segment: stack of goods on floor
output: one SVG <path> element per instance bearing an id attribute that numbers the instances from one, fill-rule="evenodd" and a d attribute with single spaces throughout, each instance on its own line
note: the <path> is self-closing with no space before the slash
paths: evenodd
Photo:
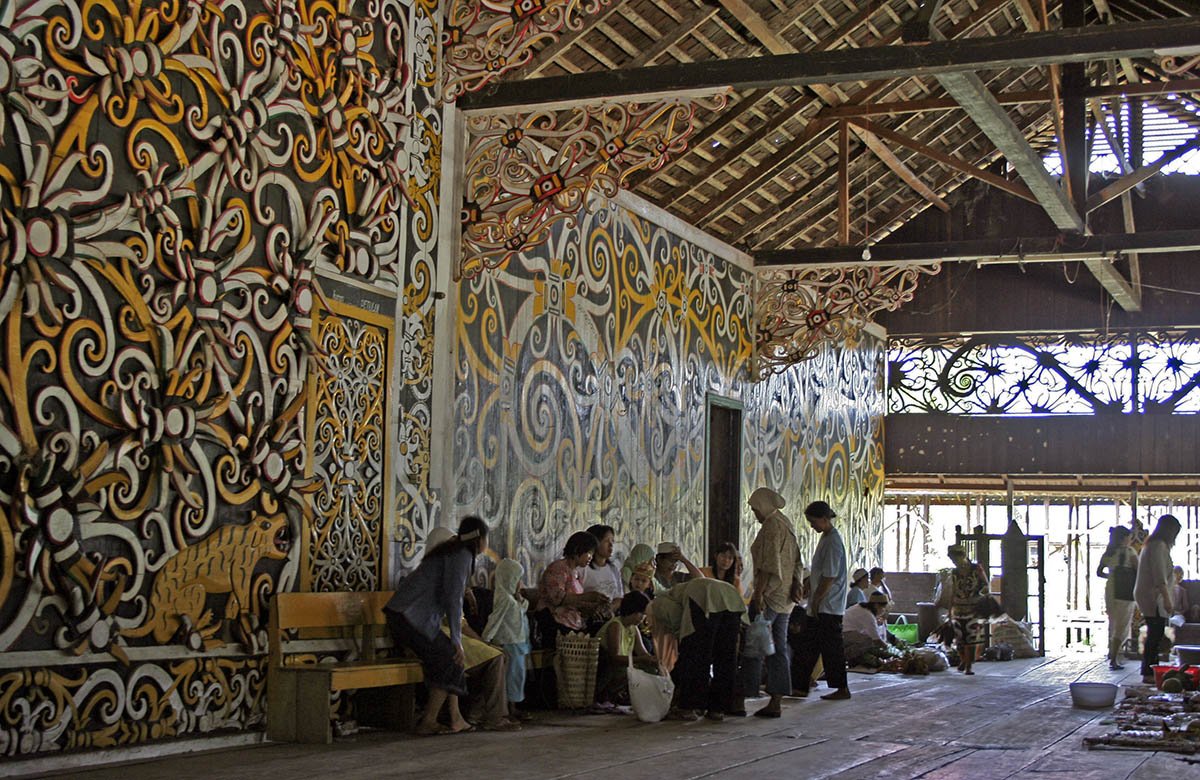
<path id="1" fill-rule="evenodd" d="M 1200 693 L 1157 693 L 1148 688 L 1134 688 L 1117 706 L 1115 720 L 1116 729 L 1098 737 L 1086 737 L 1083 743 L 1090 748 L 1109 747 L 1173 752 L 1187 754 L 1200 754 Z"/>

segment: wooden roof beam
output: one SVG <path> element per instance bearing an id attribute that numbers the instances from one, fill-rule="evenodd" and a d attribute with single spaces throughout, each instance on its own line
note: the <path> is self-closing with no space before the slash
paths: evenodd
<path id="1" fill-rule="evenodd" d="M 949 37 L 965 35 L 1006 5 L 1011 0 L 989 0 L 949 30 Z M 699 217 L 695 214 L 691 215 L 693 220 L 724 212 L 749 190 L 744 187 L 739 187 L 732 191 L 723 191 L 705 204 Z M 848 103 L 862 103 L 903 83 L 904 77 L 878 80 L 861 89 L 850 97 Z M 799 158 L 810 151 L 813 143 L 805 143 L 797 151 L 791 144 L 788 148 L 793 149 L 789 160 L 777 153 L 754 167 L 756 171 L 766 166 L 778 172 L 782 172 Z M 852 25 L 856 26 L 861 23 L 860 14 L 852 18 L 831 40 L 840 40 L 842 36 Z M 896 30 L 881 41 L 881 45 L 896 39 L 900 33 Z M 771 36 L 767 38 L 779 46 L 778 40 Z M 773 173 L 765 182 L 779 173 Z"/>
<path id="2" fill-rule="evenodd" d="M 955 170 L 982 181 L 1018 197 L 1037 203 L 1038 201 L 1026 185 L 1006 179 L 928 145 L 876 123 L 860 119 L 851 120 L 881 137 L 919 153 Z"/>
<path id="3" fill-rule="evenodd" d="M 537 52 L 525 67 L 517 69 L 516 73 L 520 80 L 524 80 L 536 75 L 546 68 L 560 55 L 610 18 L 617 13 L 623 3 L 615 2 L 607 8 L 586 21 L 580 29 L 570 34 L 563 35 L 557 40 Z"/>
<path id="4" fill-rule="evenodd" d="M 1026 138 L 976 74 L 964 72 L 937 74 L 938 80 L 950 95 L 956 100 L 1007 160 L 1011 163 L 1055 224 L 1060 230 L 1079 233 L 1086 232 L 1086 224 L 1067 195 L 1045 168 L 1040 157 L 1033 149 Z"/>
<path id="5" fill-rule="evenodd" d="M 806 267 L 864 265 L 889 265 L 901 263 L 948 262 L 1058 262 L 1110 257 L 1133 251 L 1142 253 L 1200 251 L 1200 229 L 1185 229 L 1076 236 L 1033 236 L 916 243 L 883 243 L 872 246 L 872 259 L 863 262 L 860 249 L 846 246 L 816 247 L 757 251 L 753 253 L 756 267 L 798 266 Z"/>
<path id="6" fill-rule="evenodd" d="M 728 88 L 741 89 L 882 80 L 903 76 L 952 75 L 977 71 L 1126 57 L 1155 57 L 1166 54 L 1185 55 L 1200 53 L 1200 19 L 1183 18 L 996 37 L 947 40 L 917 45 L 895 45 L 666 65 L 496 83 L 486 90 L 461 96 L 457 105 L 466 112 L 488 112 L 500 109 L 560 108 L 606 100 L 647 102 L 665 97 L 710 94 Z"/>

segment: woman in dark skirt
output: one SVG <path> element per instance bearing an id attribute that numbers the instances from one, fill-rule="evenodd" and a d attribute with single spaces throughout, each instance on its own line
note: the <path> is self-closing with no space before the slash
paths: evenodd
<path id="1" fill-rule="evenodd" d="M 389 629 L 397 646 L 409 649 L 420 659 L 430 695 L 416 731 L 421 734 L 456 733 L 472 729 L 462 717 L 456 700 L 467 693 L 461 632 L 463 599 L 467 582 L 474 570 L 476 556 L 486 549 L 487 524 L 479 517 L 467 516 L 461 522 L 456 535 L 428 551 L 415 571 L 400 582 L 396 592 L 384 609 Z M 449 701 L 451 720 L 449 727 L 440 726 L 437 719 L 443 704 Z M 449 637 L 440 630 L 444 618 L 449 628 Z"/>

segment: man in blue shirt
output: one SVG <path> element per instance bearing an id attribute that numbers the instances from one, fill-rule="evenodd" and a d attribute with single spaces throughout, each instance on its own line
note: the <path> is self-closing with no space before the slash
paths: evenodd
<path id="1" fill-rule="evenodd" d="M 808 692 L 808 683 L 819 655 L 823 660 L 827 684 L 834 691 L 820 697 L 827 700 L 842 700 L 851 698 L 847 680 L 842 632 L 842 623 L 847 601 L 848 589 L 847 565 L 844 542 L 832 522 L 836 515 L 826 501 L 814 501 L 805 508 L 805 519 L 814 530 L 821 534 L 811 565 L 811 577 L 814 587 L 807 606 L 808 621 L 805 630 L 799 637 L 797 650 L 800 656 L 797 668 L 799 675 L 792 680 L 798 686 L 794 692 L 805 697 Z"/>

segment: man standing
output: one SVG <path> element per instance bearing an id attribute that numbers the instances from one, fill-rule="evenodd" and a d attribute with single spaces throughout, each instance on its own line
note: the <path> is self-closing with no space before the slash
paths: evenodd
<path id="1" fill-rule="evenodd" d="M 788 625 L 792 609 L 801 599 L 803 567 L 799 546 L 792 521 L 780 511 L 786 502 L 779 494 L 769 488 L 761 487 L 752 493 L 748 501 L 753 513 L 762 526 L 751 547 L 754 570 L 754 589 L 750 604 L 752 614 L 762 614 L 771 624 L 775 653 L 766 658 L 768 704 L 756 712 L 755 716 L 775 718 L 780 717 L 782 699 L 792 691 L 790 648 L 788 644 Z M 742 696 L 758 695 L 763 659 L 748 657 L 743 664 L 741 674 Z M 735 711 L 744 712 L 744 707 L 735 703 Z"/>
<path id="2" fill-rule="evenodd" d="M 852 698 L 847 682 L 842 631 L 842 622 L 846 607 L 848 588 L 846 555 L 843 541 L 832 521 L 837 515 L 825 501 L 814 501 L 805 508 L 805 519 L 813 529 L 821 535 L 812 560 L 811 576 L 814 587 L 807 608 L 808 624 L 798 643 L 798 649 L 801 654 L 798 670 L 801 674 L 796 691 L 797 695 L 807 695 L 810 676 L 819 656 L 823 661 L 827 684 L 834 691 L 820 697 L 827 700 L 840 700 Z"/>

